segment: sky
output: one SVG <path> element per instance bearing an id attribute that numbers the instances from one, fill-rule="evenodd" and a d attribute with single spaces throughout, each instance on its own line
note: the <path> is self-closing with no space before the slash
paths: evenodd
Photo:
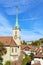
<path id="1" fill-rule="evenodd" d="M 18 23 L 19 21 L 19 25 L 21 29 L 21 40 L 31 41 L 32 40 L 36 40 L 42 38 L 43 38 L 43 0 L 0 0 L 0 36 L 11 36 L 12 34 L 12 30 L 15 25 L 16 21 L 16 7 L 18 7 L 18 21 L 19 19 Z"/>

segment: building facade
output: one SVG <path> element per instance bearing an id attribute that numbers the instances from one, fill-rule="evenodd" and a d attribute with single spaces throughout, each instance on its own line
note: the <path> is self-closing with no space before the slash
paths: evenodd
<path id="1" fill-rule="evenodd" d="M 4 44 L 7 51 L 7 53 L 6 54 L 2 56 L 3 60 L 3 64 L 5 64 L 5 62 L 9 61 L 13 62 L 12 61 L 18 60 L 18 58 L 20 55 L 21 49 L 20 44 L 21 46 L 21 35 L 20 37 L 21 33 L 20 35 L 21 30 L 18 23 L 18 15 L 16 13 L 16 24 L 12 31 L 13 31 L 12 36 L 1 36 L 0 38 L 0 42 Z"/>

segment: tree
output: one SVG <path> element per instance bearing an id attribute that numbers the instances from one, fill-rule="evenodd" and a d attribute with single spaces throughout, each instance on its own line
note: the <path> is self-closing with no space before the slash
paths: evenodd
<path id="1" fill-rule="evenodd" d="M 1 62 L 0 65 L 3 65 Z"/>
<path id="2" fill-rule="evenodd" d="M 31 60 L 35 59 L 34 58 L 34 54 L 32 52 L 29 56 L 31 57 Z"/>
<path id="3" fill-rule="evenodd" d="M 6 54 L 7 51 L 3 44 L 3 43 L 0 42 L 0 61 L 2 61 L 2 57 L 5 53 Z"/>
<path id="4" fill-rule="evenodd" d="M 31 65 L 31 62 L 34 58 L 34 54 L 32 53 L 29 55 L 25 54 L 25 57 L 22 62 L 22 65 Z"/>
<path id="5" fill-rule="evenodd" d="M 37 41 L 32 41 L 32 45 L 40 47 L 39 46 L 41 45 L 41 41 L 39 40 L 35 40 Z"/>
<path id="6" fill-rule="evenodd" d="M 43 38 L 39 39 L 41 42 L 42 44 L 43 42 Z"/>
<path id="7" fill-rule="evenodd" d="M 10 61 L 8 61 L 4 64 L 6 65 L 10 65 Z"/>
<path id="8" fill-rule="evenodd" d="M 22 62 L 22 65 L 26 65 L 26 64 L 31 62 L 31 58 L 29 56 L 25 56 L 25 57 Z"/>
<path id="9" fill-rule="evenodd" d="M 21 44 L 26 45 L 27 45 L 27 44 L 25 40 L 24 39 L 22 43 L 21 41 Z"/>

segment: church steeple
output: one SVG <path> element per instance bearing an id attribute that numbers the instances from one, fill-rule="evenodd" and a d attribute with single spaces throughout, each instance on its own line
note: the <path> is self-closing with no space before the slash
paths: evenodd
<path id="1" fill-rule="evenodd" d="M 16 26 L 18 27 L 19 26 L 18 21 L 18 7 L 16 10 Z"/>
<path id="2" fill-rule="evenodd" d="M 18 8 L 16 8 L 16 23 L 14 28 L 13 29 L 13 37 L 14 41 L 18 44 L 16 45 L 20 45 L 21 43 L 21 33 L 20 35 L 21 31 L 21 30 L 18 23 Z"/>
<path id="3" fill-rule="evenodd" d="M 16 6 L 16 23 L 14 28 L 12 29 L 16 30 L 20 30 L 21 32 L 21 30 L 18 23 L 18 8 Z"/>

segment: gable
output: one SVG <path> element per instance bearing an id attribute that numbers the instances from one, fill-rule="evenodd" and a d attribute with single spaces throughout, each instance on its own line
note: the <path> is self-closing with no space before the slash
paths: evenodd
<path id="1" fill-rule="evenodd" d="M 12 36 L 1 36 L 0 38 L 0 42 L 4 44 L 6 46 L 17 46 L 16 42 L 14 41 Z"/>

